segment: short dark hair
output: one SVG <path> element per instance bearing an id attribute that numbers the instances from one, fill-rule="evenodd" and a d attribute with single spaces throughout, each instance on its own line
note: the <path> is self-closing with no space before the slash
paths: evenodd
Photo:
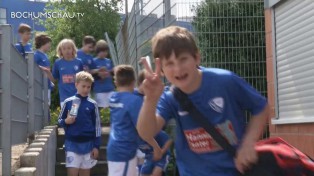
<path id="1" fill-rule="evenodd" d="M 35 40 L 35 48 L 38 49 L 44 45 L 50 42 L 52 42 L 51 38 L 46 34 L 45 33 L 41 33 L 41 34 L 36 35 Z"/>
<path id="2" fill-rule="evenodd" d="M 99 40 L 98 42 L 97 40 L 95 51 L 96 51 L 96 55 L 97 54 L 102 51 L 109 51 L 109 48 L 107 42 L 104 40 Z"/>
<path id="3" fill-rule="evenodd" d="M 132 66 L 130 65 L 118 65 L 118 66 L 114 68 L 114 76 L 115 82 L 117 87 L 125 86 L 129 86 L 133 84 L 135 80 L 135 72 Z"/>
<path id="4" fill-rule="evenodd" d="M 197 47 L 195 39 L 192 33 L 190 32 L 185 28 L 177 26 L 171 26 L 162 29 L 158 31 L 152 39 L 152 47 L 153 57 L 156 58 L 160 58 L 161 60 L 166 59 L 168 59 L 173 52 L 174 52 L 175 56 L 177 57 L 184 52 L 186 52 L 190 54 L 194 57 L 199 53 L 199 49 Z"/>
<path id="5" fill-rule="evenodd" d="M 94 37 L 90 35 L 86 35 L 88 36 L 84 36 L 83 41 L 83 45 L 90 44 L 92 44 L 94 46 L 96 43 L 96 41 Z"/>
<path id="6" fill-rule="evenodd" d="M 30 26 L 24 23 L 21 23 L 18 28 L 18 33 L 32 32 L 30 31 L 32 30 Z"/>

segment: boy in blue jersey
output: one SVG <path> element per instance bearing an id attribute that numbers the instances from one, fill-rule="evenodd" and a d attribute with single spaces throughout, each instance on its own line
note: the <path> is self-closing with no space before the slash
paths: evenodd
<path id="1" fill-rule="evenodd" d="M 50 62 L 48 57 L 46 53 L 50 50 L 52 41 L 50 37 L 46 34 L 42 33 L 35 36 L 35 46 L 36 50 L 34 53 L 34 60 L 37 64 L 38 66 L 45 67 L 48 69 L 50 69 Z M 51 91 L 54 85 L 53 84 L 49 79 L 48 81 L 48 105 L 50 105 L 51 99 Z"/>
<path id="2" fill-rule="evenodd" d="M 82 45 L 83 44 L 82 48 L 77 51 L 77 57 L 82 60 L 85 72 L 86 71 L 90 71 L 93 59 L 93 57 L 91 53 L 95 50 L 94 49 L 96 42 L 94 37 L 89 35 L 85 36 L 83 39 Z"/>
<path id="3" fill-rule="evenodd" d="M 94 81 L 92 76 L 89 72 L 82 71 L 76 74 L 75 85 L 77 89 L 77 93 L 76 95 L 66 99 L 62 108 L 60 114 L 58 121 L 59 125 L 65 129 L 65 140 L 66 162 L 66 166 L 68 171 L 68 176 L 89 176 L 91 168 L 96 165 L 100 146 L 101 142 L 101 128 L 98 108 L 96 102 L 90 98 L 88 96 L 90 92 L 92 83 Z M 79 99 L 80 104 L 79 104 L 76 117 L 71 115 L 70 116 L 69 112 L 73 106 L 73 102 L 78 100 Z"/>
<path id="4" fill-rule="evenodd" d="M 31 52 L 32 50 L 32 46 L 29 42 L 29 41 L 31 37 L 31 32 L 32 30 L 30 26 L 26 24 L 22 23 L 19 26 L 18 31 L 20 38 L 20 42 L 19 42 L 15 44 L 15 48 L 19 51 L 21 55 L 25 58 L 26 54 L 24 53 L 28 52 Z"/>
<path id="5" fill-rule="evenodd" d="M 185 29 L 177 26 L 173 26 L 159 30 L 152 39 L 152 47 L 154 58 L 156 58 L 156 68 L 155 72 L 149 67 L 145 59 L 141 59 L 147 72 L 143 85 L 145 96 L 142 108 L 139 115 L 137 126 L 140 136 L 145 140 L 149 139 L 157 134 L 169 119 L 175 118 L 177 126 L 175 146 L 176 150 L 176 160 L 180 175 L 215 176 L 236 176 L 239 172 L 243 173 L 253 165 L 258 159 L 256 151 L 254 149 L 255 142 L 260 138 L 267 120 L 268 114 L 268 106 L 265 98 L 261 95 L 247 83 L 232 72 L 226 70 L 210 68 L 200 68 L 196 67 L 200 64 L 200 55 L 193 35 Z M 237 154 L 235 158 L 221 148 L 212 138 L 193 118 L 188 112 L 182 110 L 173 95 L 172 90 L 164 92 L 164 87 L 160 78 L 161 72 L 173 86 L 177 87 L 187 94 L 189 98 L 197 108 L 211 123 L 215 125 L 218 131 L 224 135 L 229 142 L 237 148 Z M 253 116 L 246 128 L 244 110 L 248 110 Z"/>
<path id="6" fill-rule="evenodd" d="M 99 108 L 105 108 L 109 107 L 109 99 L 114 89 L 114 86 L 112 78 L 111 73 L 112 72 L 114 67 L 113 62 L 109 59 L 107 58 L 109 49 L 107 42 L 103 40 L 99 40 L 96 44 L 96 51 L 97 57 L 93 59 L 93 62 L 91 68 L 91 73 L 94 74 L 95 81 L 93 87 L 93 91 L 95 94 L 95 99 L 98 104 Z"/>
<path id="7" fill-rule="evenodd" d="M 162 149 L 161 148 L 162 157 L 160 160 L 154 161 L 153 158 L 153 149 L 149 144 L 142 140 L 140 140 L 139 145 L 139 149 L 141 151 L 136 153 L 138 158 L 142 156 L 138 154 L 143 152 L 144 156 L 144 160 L 142 163 L 140 158 L 139 161 L 138 165 L 139 169 L 139 172 L 141 176 L 162 176 L 166 171 L 167 166 L 169 162 L 170 152 L 169 148 L 172 143 L 172 139 L 171 141 L 169 137 L 164 131 L 160 131 L 154 138 L 158 144 Z M 142 81 L 143 82 L 145 78 L 145 70 L 143 70 L 139 73 L 137 82 L 138 88 L 138 89 L 134 91 L 134 94 L 140 96 L 143 102 L 143 100 L 144 96 L 143 87 Z"/>
<path id="8" fill-rule="evenodd" d="M 83 70 L 83 64 L 81 60 L 77 58 L 76 57 L 77 49 L 72 39 L 64 39 L 62 40 L 61 40 L 57 47 L 57 55 L 59 58 L 55 61 L 52 72 L 51 74 L 50 69 L 44 68 L 46 67 L 41 67 L 47 74 L 48 78 L 53 82 L 57 82 L 55 81 L 58 80 L 58 85 L 60 100 L 60 107 L 63 107 L 63 102 L 64 104 L 65 99 L 71 97 L 75 95 L 77 91 L 75 85 L 75 74 Z"/>
<path id="9" fill-rule="evenodd" d="M 137 171 L 136 170 L 137 163 L 136 156 L 136 152 L 138 147 L 139 137 L 136 129 L 136 125 L 139 111 L 142 104 L 142 99 L 138 96 L 133 94 L 134 89 L 135 85 L 135 77 L 134 70 L 132 66 L 126 65 L 120 65 L 115 68 L 115 83 L 117 87 L 117 92 L 113 93 L 110 99 L 110 116 L 111 128 L 109 140 L 107 148 L 107 156 L 109 172 L 109 176 L 136 176 Z M 153 146 L 154 150 L 154 155 L 161 155 L 161 150 L 156 141 L 152 138 L 148 139 L 149 143 Z"/>

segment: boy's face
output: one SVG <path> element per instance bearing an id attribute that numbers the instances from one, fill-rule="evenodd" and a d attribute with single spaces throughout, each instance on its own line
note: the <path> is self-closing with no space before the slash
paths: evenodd
<path id="1" fill-rule="evenodd" d="M 71 45 L 70 44 L 66 44 L 68 45 L 63 45 L 65 46 L 61 47 L 61 51 L 64 58 L 69 59 L 73 58 L 74 57 L 73 54 L 73 49 Z"/>
<path id="2" fill-rule="evenodd" d="M 98 53 L 98 57 L 101 58 L 106 58 L 108 55 L 108 51 L 101 51 Z"/>
<path id="3" fill-rule="evenodd" d="M 46 43 L 46 44 L 42 46 L 42 50 L 45 52 L 48 52 L 50 50 L 51 46 L 51 42 L 50 42 Z"/>
<path id="4" fill-rule="evenodd" d="M 94 45 L 90 43 L 91 44 L 86 44 L 83 46 L 83 50 L 88 53 L 92 53 L 93 52 L 95 47 L 94 46 Z"/>
<path id="5" fill-rule="evenodd" d="M 198 72 L 197 66 L 200 64 L 200 57 L 197 53 L 196 57 L 194 57 L 190 54 L 186 52 L 187 53 L 183 53 L 176 57 L 174 53 L 174 51 L 168 59 L 163 58 L 161 63 L 163 72 L 169 82 L 174 85 L 181 89 L 185 90 L 189 90 L 192 84 L 194 84 L 195 80 L 197 80 Z"/>
<path id="6" fill-rule="evenodd" d="M 79 94 L 84 97 L 88 96 L 88 95 L 90 92 L 92 83 L 87 81 L 80 81 L 76 83 L 75 84 L 76 88 L 78 93 Z"/>
<path id="7" fill-rule="evenodd" d="M 29 31 L 25 31 L 27 32 L 20 33 L 21 40 L 24 42 L 28 42 L 30 40 L 31 36 L 31 32 Z"/>

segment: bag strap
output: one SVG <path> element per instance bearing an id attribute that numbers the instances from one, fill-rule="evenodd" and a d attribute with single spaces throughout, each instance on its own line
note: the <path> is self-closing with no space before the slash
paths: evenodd
<path id="1" fill-rule="evenodd" d="M 226 139 L 222 134 L 218 132 L 214 125 L 209 121 L 206 118 L 202 113 L 198 111 L 194 105 L 189 99 L 187 95 L 178 88 L 174 86 L 173 92 L 175 99 L 176 99 L 183 110 L 188 112 L 191 116 L 201 127 L 205 129 L 207 133 L 209 133 L 214 140 L 225 150 L 233 157 L 237 156 L 236 155 L 236 150 Z M 181 125 L 180 123 L 181 127 L 182 129 L 182 123 Z"/>

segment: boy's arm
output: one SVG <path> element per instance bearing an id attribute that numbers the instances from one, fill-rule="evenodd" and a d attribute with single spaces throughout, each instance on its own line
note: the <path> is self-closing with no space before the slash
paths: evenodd
<path id="1" fill-rule="evenodd" d="M 62 127 L 66 127 L 65 119 L 67 118 L 68 113 L 68 109 L 66 105 L 68 104 L 66 103 L 64 103 L 62 109 L 61 107 L 61 111 L 58 118 L 58 124 Z"/>
<path id="2" fill-rule="evenodd" d="M 95 128 L 96 132 L 95 133 L 94 148 L 95 148 L 99 149 L 101 144 L 101 121 L 100 119 L 99 112 L 97 104 L 95 104 L 95 109 L 94 113 L 91 114 L 95 117 L 93 117 L 95 120 Z"/>
<path id="3" fill-rule="evenodd" d="M 238 170 L 242 173 L 253 164 L 257 162 L 258 158 L 257 154 L 255 150 L 255 144 L 260 138 L 263 132 L 269 116 L 269 108 L 267 104 L 263 111 L 258 114 L 253 116 L 250 121 L 248 125 L 246 133 L 240 146 L 237 152 L 237 155 L 235 161 L 236 166 Z"/>
<path id="4" fill-rule="evenodd" d="M 269 108 L 266 99 L 250 85 L 246 81 L 234 74 L 232 76 L 232 81 L 229 86 L 233 90 L 229 90 L 231 94 L 236 100 L 241 110 L 247 110 L 252 113 L 252 118 L 251 118 L 245 133 L 243 137 L 237 152 L 237 155 L 235 159 L 235 164 L 237 169 L 242 173 L 252 165 L 252 164 L 257 162 L 258 158 L 257 154 L 255 150 L 255 142 L 259 140 L 263 132 L 265 126 L 267 122 L 269 115 Z"/>
<path id="5" fill-rule="evenodd" d="M 144 141 L 151 140 L 151 138 L 154 138 L 156 134 L 160 131 L 165 124 L 165 122 L 164 118 L 158 115 L 156 115 L 157 104 L 164 89 L 164 86 L 161 80 L 161 63 L 159 59 L 156 59 L 155 66 L 155 72 L 152 70 L 147 61 L 146 58 L 141 58 L 141 62 L 146 70 L 145 75 L 145 79 L 143 82 L 143 87 L 144 93 L 145 95 L 143 104 L 140 111 L 138 120 L 137 125 L 137 129 L 139 134 Z"/>
<path id="6" fill-rule="evenodd" d="M 170 138 L 164 145 L 161 150 L 163 156 L 165 154 L 171 146 L 173 142 L 172 138 L 171 140 Z"/>
<path id="7" fill-rule="evenodd" d="M 56 81 L 52 74 L 50 70 L 50 68 L 41 66 L 39 66 L 43 72 L 45 72 L 48 78 L 49 80 L 50 78 L 50 82 L 51 80 L 54 84 Z"/>
<path id="8" fill-rule="evenodd" d="M 155 137 L 158 132 L 162 130 L 163 126 L 165 125 L 165 121 L 164 118 L 158 115 L 156 115 L 156 110 L 158 98 L 157 100 L 154 100 L 147 98 L 145 95 L 144 100 L 144 101 L 140 111 L 138 120 L 137 124 L 137 128 L 138 132 L 142 139 L 148 142 L 149 143 L 148 141 Z"/>

